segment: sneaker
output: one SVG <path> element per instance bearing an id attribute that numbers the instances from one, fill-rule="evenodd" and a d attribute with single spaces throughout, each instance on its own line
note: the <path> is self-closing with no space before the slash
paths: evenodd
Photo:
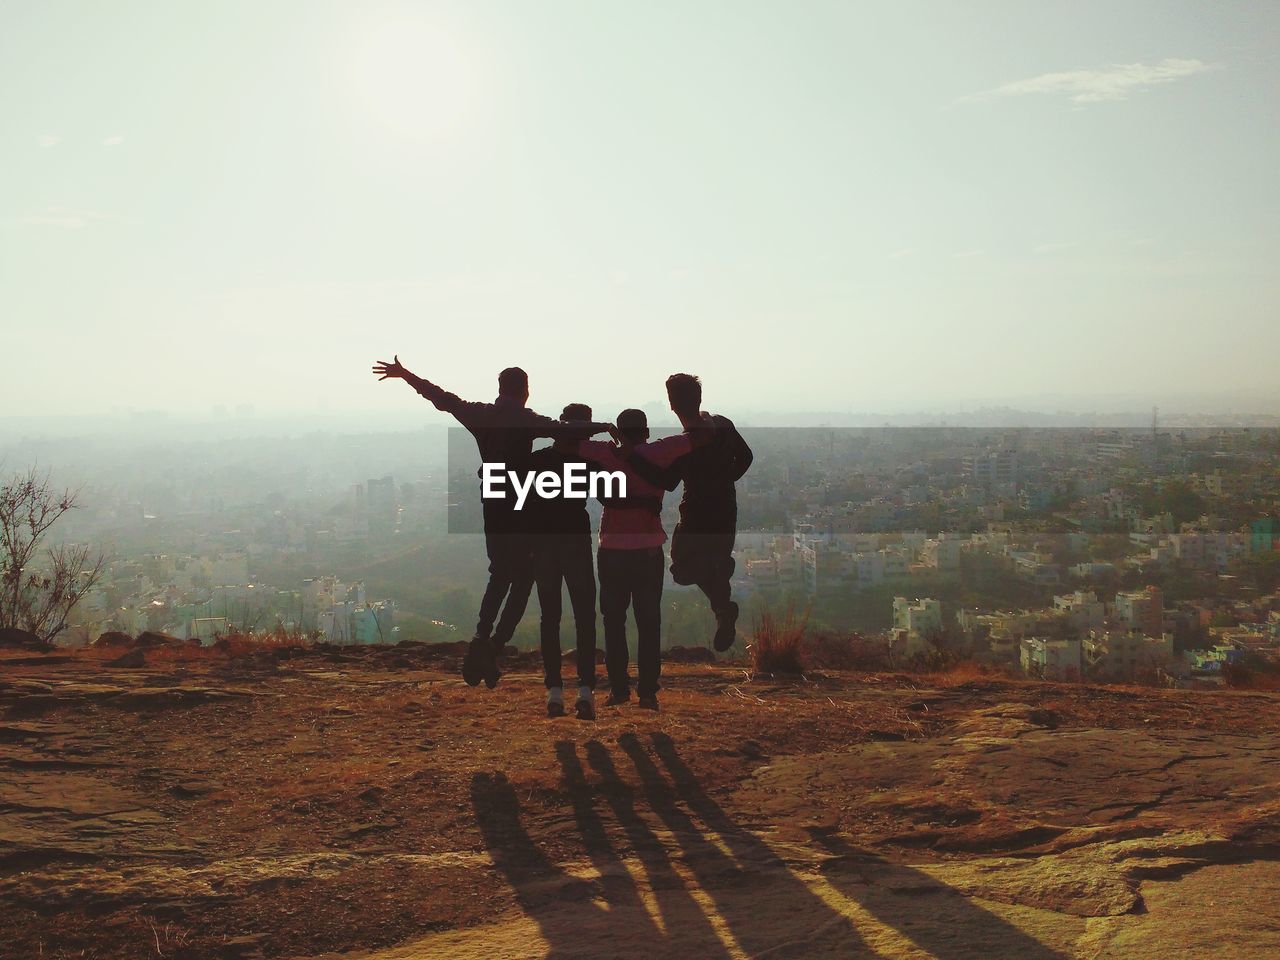
<path id="1" fill-rule="evenodd" d="M 605 701 L 605 706 L 616 706 L 628 703 L 631 699 L 630 691 L 619 692 L 614 690 Z"/>
<path id="2" fill-rule="evenodd" d="M 659 708 L 658 701 L 655 695 L 654 696 L 640 697 L 638 703 L 639 708 L 658 712 Z"/>
<path id="3" fill-rule="evenodd" d="M 468 686 L 476 686 L 486 678 L 486 665 L 492 659 L 491 646 L 489 638 L 477 635 L 470 642 L 462 663 L 462 677 Z"/>
<path id="4" fill-rule="evenodd" d="M 546 707 L 548 717 L 562 717 L 566 714 L 562 690 L 560 687 L 548 688 L 547 695 L 547 703 Z"/>
<path id="5" fill-rule="evenodd" d="M 594 701 L 590 698 L 585 698 L 579 697 L 575 703 L 575 711 L 577 719 L 582 720 L 596 720 L 596 715 Z"/>
<path id="6" fill-rule="evenodd" d="M 726 652 L 732 647 L 736 640 L 736 625 L 739 612 L 739 605 L 731 600 L 726 606 L 716 613 L 717 628 L 714 637 L 714 649 L 718 652 Z"/>

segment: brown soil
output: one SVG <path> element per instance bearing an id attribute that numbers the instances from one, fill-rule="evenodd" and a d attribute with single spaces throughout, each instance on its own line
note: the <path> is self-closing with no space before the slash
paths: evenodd
<path id="1" fill-rule="evenodd" d="M 836 674 L 779 680 L 750 679 L 740 665 L 668 664 L 660 714 L 599 705 L 599 720 L 547 719 L 534 659 L 520 658 L 496 690 L 470 689 L 457 680 L 456 648 L 287 651 L 248 658 L 146 656 L 144 666 L 112 665 L 103 655 L 15 654 L 0 660 L 0 953 L 15 958 L 424 957 L 1012 957 L 1277 956 L 1280 948 L 1280 695 L 1250 692 L 1195 692 L 897 675 Z"/>

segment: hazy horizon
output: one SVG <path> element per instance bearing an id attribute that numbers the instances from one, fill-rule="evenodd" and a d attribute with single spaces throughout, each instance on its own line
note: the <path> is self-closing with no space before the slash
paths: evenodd
<path id="1" fill-rule="evenodd" d="M 536 409 L 584 399 L 601 409 L 661 402 L 663 378 L 677 369 L 702 374 L 710 408 L 738 415 L 953 413 L 1000 405 L 1044 412 L 1280 413 L 1274 358 L 1280 348 L 1280 126 L 1278 122 L 1280 8 L 1270 4 L 953 2 L 764 4 L 438 3 L 0 3 L 0 312 L 8 362 L 0 391 L 0 418 L 118 416 L 159 409 L 184 418 L 251 405 L 256 416 L 366 417 L 391 423 L 429 413 L 403 384 L 375 382 L 368 367 L 396 352 L 408 367 L 469 398 L 491 398 L 497 369 L 515 363 L 530 371 Z"/>

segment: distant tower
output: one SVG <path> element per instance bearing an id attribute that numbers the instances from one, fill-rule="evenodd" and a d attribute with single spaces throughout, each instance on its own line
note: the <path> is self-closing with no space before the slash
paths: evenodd
<path id="1" fill-rule="evenodd" d="M 1153 406 L 1152 411 L 1152 435 L 1154 441 L 1158 433 L 1158 406 Z"/>

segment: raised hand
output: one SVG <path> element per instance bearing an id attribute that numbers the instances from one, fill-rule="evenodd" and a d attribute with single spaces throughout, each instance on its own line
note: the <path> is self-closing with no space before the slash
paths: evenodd
<path id="1" fill-rule="evenodd" d="M 372 373 L 379 376 L 379 380 L 384 380 L 390 378 L 397 378 L 404 379 L 408 371 L 401 364 L 396 354 L 391 364 L 385 361 L 378 361 L 372 368 Z"/>

